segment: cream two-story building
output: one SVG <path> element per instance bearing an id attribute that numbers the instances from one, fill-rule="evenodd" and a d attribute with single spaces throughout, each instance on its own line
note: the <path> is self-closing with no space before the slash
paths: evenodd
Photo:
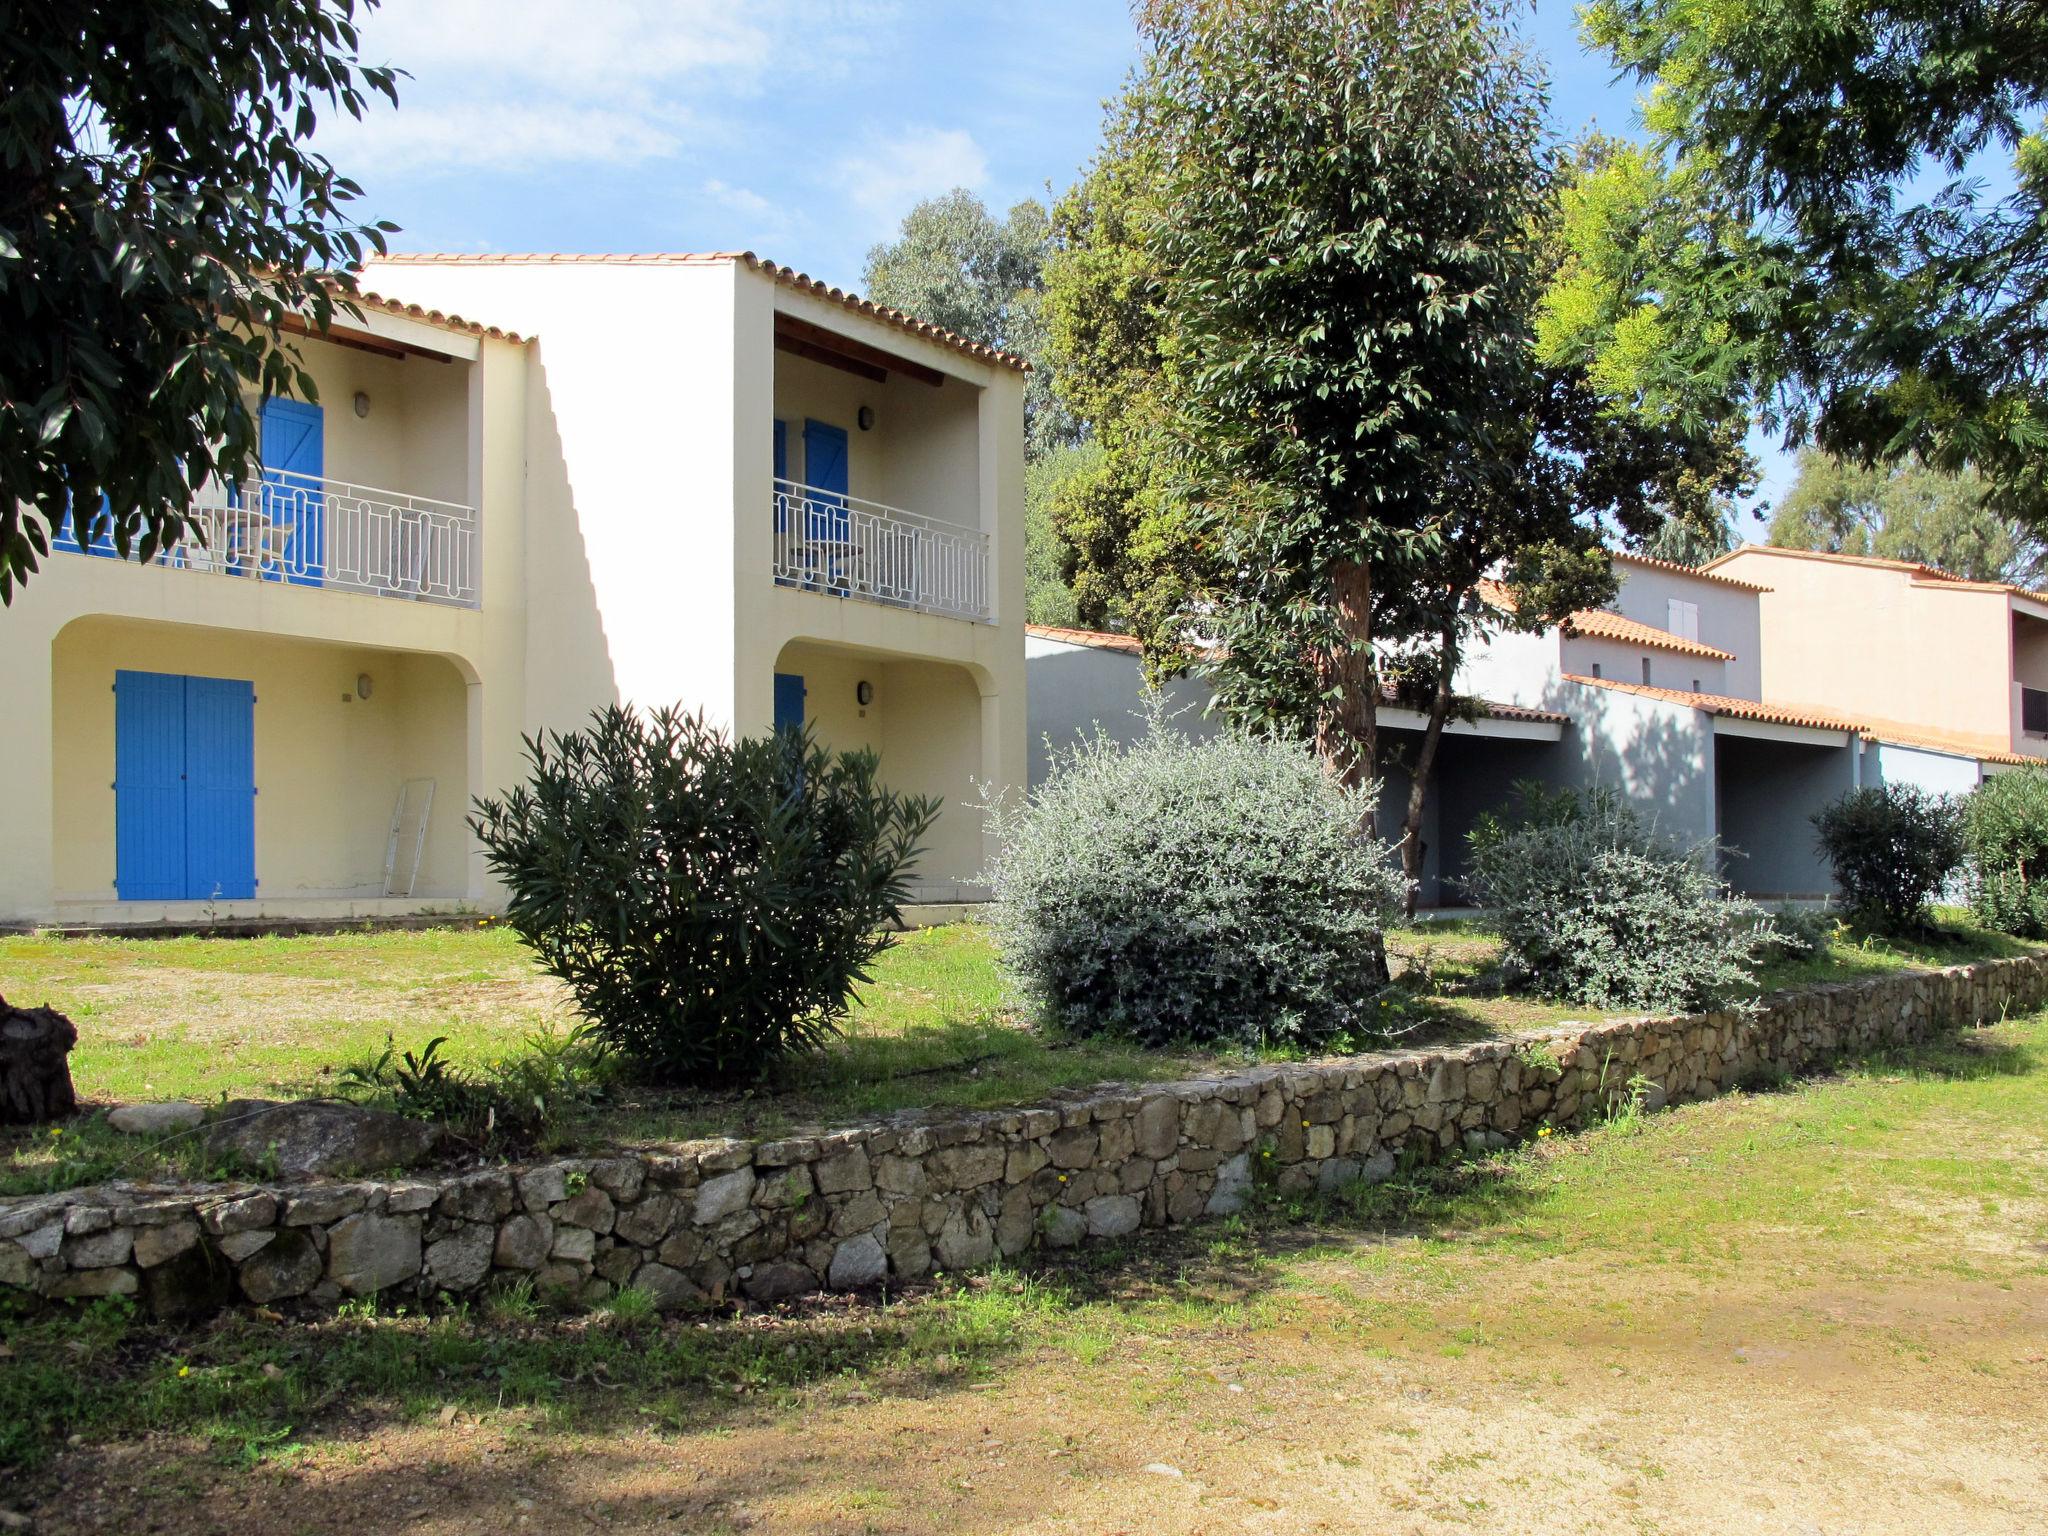
<path id="1" fill-rule="evenodd" d="M 473 801 L 521 777 L 524 734 L 575 727 L 604 703 L 681 704 L 745 735 L 803 721 L 831 746 L 873 748 L 892 787 L 941 796 L 945 806 L 913 881 L 921 901 L 971 900 L 985 858 L 977 788 L 1024 781 L 1022 363 L 745 253 L 659 256 L 390 257 L 365 272 L 362 313 L 299 343 L 319 400 L 261 402 L 264 469 L 245 484 L 196 488 L 204 534 L 144 565 L 68 536 L 4 614 L 11 663 L 0 680 L 10 743 L 0 758 L 0 921 L 102 923 L 347 917 L 494 904 L 499 899 L 465 823 Z"/>

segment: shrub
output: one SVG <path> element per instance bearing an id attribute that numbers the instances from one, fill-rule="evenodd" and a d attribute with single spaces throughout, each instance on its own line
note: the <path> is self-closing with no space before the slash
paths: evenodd
<path id="1" fill-rule="evenodd" d="M 872 752 L 830 753 L 805 732 L 734 741 L 699 718 L 669 708 L 645 716 L 613 705 L 595 715 L 589 729 L 527 739 L 532 782 L 480 803 L 471 824 L 510 894 L 506 920 L 568 986 L 599 1035 L 660 1084 L 709 1085 L 754 1079 L 790 1053 L 818 1048 L 832 1036 L 874 957 L 893 942 L 885 932 L 907 898 L 905 878 L 940 807 L 936 799 L 903 796 L 881 788 Z"/>
<path id="2" fill-rule="evenodd" d="M 1493 908 L 1509 965 L 1541 993 L 1589 1006 L 1682 1011 L 1705 1006 L 1753 984 L 1758 956 L 1772 940 L 1769 923 L 1758 907 L 1731 897 L 1713 865 L 1711 844 L 1687 849 L 1663 837 L 1609 795 L 1597 791 L 1564 805 L 1548 797 L 1533 821 L 1499 823 L 1471 849 L 1467 884 L 1479 902 Z"/>
<path id="3" fill-rule="evenodd" d="M 1022 810 L 993 807 L 999 852 L 991 874 L 1003 961 L 1039 1017 L 1067 1033 L 1115 1035 L 1155 1046 L 1177 1041 L 1318 1046 L 1378 1032 L 1384 927 L 1398 911 L 1405 887 L 1388 846 L 1365 832 L 1376 800 L 1368 790 L 1344 791 L 1296 744 L 1235 736 L 1192 742 L 1156 719 L 1143 739 L 1123 747 L 1100 735 L 1057 753 L 1046 781 Z"/>
<path id="4" fill-rule="evenodd" d="M 601 1100 L 613 1074 L 614 1055 L 586 1022 L 563 1034 L 529 1033 L 518 1052 L 492 1063 L 480 1073 L 460 1070 L 441 1052 L 447 1037 L 435 1036 L 418 1051 L 399 1051 L 390 1038 L 380 1056 L 344 1067 L 339 1075 L 343 1093 L 353 1098 L 382 1100 L 401 1115 L 443 1124 L 459 1138 L 491 1152 L 524 1152 L 546 1145 L 569 1117 Z"/>
<path id="5" fill-rule="evenodd" d="M 1932 794 L 1909 785 L 1888 784 L 1852 790 L 1813 816 L 1818 848 L 1828 860 L 1848 910 L 1862 923 L 1881 932 L 1897 933 L 1923 924 L 1931 903 L 1960 867 L 1965 853 L 1960 805 L 1951 797 Z"/>
<path id="6" fill-rule="evenodd" d="M 1990 776 L 1963 804 L 1964 837 L 1971 863 L 1969 886 L 1974 913 L 1985 926 L 2024 937 L 2048 937 L 2048 770 L 2029 768 Z"/>

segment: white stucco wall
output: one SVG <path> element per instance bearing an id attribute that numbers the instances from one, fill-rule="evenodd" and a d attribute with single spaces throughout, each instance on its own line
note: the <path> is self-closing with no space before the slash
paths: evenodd
<path id="1" fill-rule="evenodd" d="M 1698 605 L 1698 641 L 1733 654 L 1736 660 L 1721 665 L 1699 661 L 1699 666 L 1719 665 L 1721 682 L 1704 690 L 1751 700 L 1762 698 L 1760 594 L 1722 581 L 1617 560 L 1615 570 L 1622 584 L 1612 608 L 1624 616 L 1660 629 L 1671 629 L 1670 603 L 1673 598 Z M 1684 669 L 1695 660 L 1667 653 L 1672 664 L 1671 677 L 1691 677 Z M 1663 660 L 1653 663 L 1660 686 L 1689 686 L 1689 682 L 1665 683 Z"/>

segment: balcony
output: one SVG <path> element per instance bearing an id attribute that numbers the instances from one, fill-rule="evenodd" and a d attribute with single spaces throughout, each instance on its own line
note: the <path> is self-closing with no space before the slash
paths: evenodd
<path id="1" fill-rule="evenodd" d="M 773 570 L 778 584 L 976 622 L 993 622 L 989 596 L 989 537 L 986 532 L 788 480 L 776 479 L 773 496 Z"/>
<path id="2" fill-rule="evenodd" d="M 241 482 L 208 481 L 195 488 L 190 517 L 196 530 L 180 543 L 157 554 L 154 564 L 180 569 L 473 608 L 479 607 L 479 553 L 476 509 L 399 492 L 280 471 L 269 471 Z M 111 539 L 103 533 L 82 550 L 67 527 L 56 539 L 57 547 L 92 555 L 114 555 Z"/>

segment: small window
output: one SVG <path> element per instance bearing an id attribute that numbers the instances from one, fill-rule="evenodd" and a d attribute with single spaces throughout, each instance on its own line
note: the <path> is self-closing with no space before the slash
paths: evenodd
<path id="1" fill-rule="evenodd" d="M 1591 676 L 1596 680 L 1601 679 L 1603 675 L 1601 663 L 1592 663 L 1591 670 Z"/>
<path id="2" fill-rule="evenodd" d="M 1650 685 L 1652 681 L 1651 658 L 1645 655 L 1641 660 L 1642 680 L 1643 685 Z"/>
<path id="3" fill-rule="evenodd" d="M 1698 641 L 1699 609 L 1697 603 L 1673 598 L 1668 600 L 1668 631 L 1686 640 Z"/>
<path id="4" fill-rule="evenodd" d="M 1694 677 L 1691 683 L 1691 690 L 1696 693 L 1704 692 L 1700 678 Z"/>

